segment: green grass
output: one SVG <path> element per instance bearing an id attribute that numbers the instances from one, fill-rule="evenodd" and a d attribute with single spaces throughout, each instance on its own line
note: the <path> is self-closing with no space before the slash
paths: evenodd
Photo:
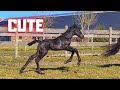
<path id="1" fill-rule="evenodd" d="M 5 57 L 1 57 L 0 60 L 0 78 L 3 79 L 119 79 L 120 77 L 120 56 L 116 55 L 107 58 L 102 56 L 81 56 L 82 61 L 80 66 L 78 68 L 77 63 L 77 57 L 74 56 L 73 60 L 71 63 L 65 64 L 63 63 L 70 57 L 45 57 L 41 60 L 40 64 L 43 72 L 45 72 L 45 74 L 43 75 L 38 74 L 35 72 L 36 64 L 35 66 L 35 61 L 32 61 L 24 71 L 24 73 L 20 74 L 19 73 L 20 68 L 23 66 L 26 61 L 27 61 L 28 57 L 15 58 L 10 56 Z"/>
<path id="2" fill-rule="evenodd" d="M 36 52 L 36 46 L 27 47 L 27 52 L 24 51 L 24 47 L 19 46 L 19 55 L 22 57 L 14 58 L 15 50 L 14 52 L 15 48 L 13 47 L 3 46 L 1 47 L 0 48 L 0 79 L 120 79 L 120 57 L 119 55 L 115 55 L 110 57 L 98 56 L 81 56 L 82 62 L 81 60 L 81 64 L 78 68 L 77 63 L 77 57 L 75 56 L 74 55 L 73 60 L 71 63 L 65 64 L 63 63 L 70 57 L 45 57 L 41 60 L 40 65 L 41 67 L 43 72 L 45 72 L 45 74 L 43 75 L 37 74 L 35 71 L 36 65 L 34 60 L 31 62 L 25 70 L 23 74 L 19 74 L 19 72 L 20 68 L 24 65 L 30 55 Z M 79 53 L 87 52 L 92 52 L 90 47 L 80 46 L 82 47 L 74 47 L 78 49 L 79 49 Z M 93 53 L 94 52 L 101 52 L 105 51 L 104 48 L 100 47 L 94 47 Z M 64 51 L 49 51 L 49 54 L 64 53 L 66 52 Z M 26 57 L 23 57 L 24 56 Z"/>
<path id="3" fill-rule="evenodd" d="M 81 54 L 84 53 L 96 53 L 94 52 L 101 53 L 105 51 L 106 50 L 102 47 L 94 47 L 93 51 L 92 51 L 90 46 L 75 46 L 75 48 L 77 48 L 79 53 Z M 22 55 L 27 56 L 28 56 L 36 52 L 36 50 L 37 46 L 32 46 L 28 47 L 27 45 L 27 52 L 25 52 L 25 47 L 23 46 L 19 46 L 18 49 L 18 53 L 20 56 L 24 56 Z M 9 56 L 14 56 L 15 54 L 15 47 L 13 46 L 8 46 L 10 47 L 6 46 L 1 46 L 0 49 L 0 55 L 2 56 L 6 56 L 4 55 L 8 56 L 11 55 Z M 61 54 L 65 54 L 65 51 L 61 50 L 62 51 L 51 51 L 51 49 L 48 53 L 48 55 Z"/>

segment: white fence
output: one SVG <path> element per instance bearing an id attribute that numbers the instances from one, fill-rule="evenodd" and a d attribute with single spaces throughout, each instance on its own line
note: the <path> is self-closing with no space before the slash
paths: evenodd
<path id="1" fill-rule="evenodd" d="M 90 30 L 90 33 L 89 34 L 85 34 L 86 39 L 87 38 L 90 38 L 91 40 L 91 42 L 71 42 L 71 46 L 91 46 L 93 49 L 93 46 L 102 46 L 114 43 L 118 42 L 117 41 L 117 39 L 116 40 L 115 42 L 112 42 L 112 38 L 117 38 L 119 38 L 120 36 L 120 30 L 112 30 L 112 27 L 110 27 L 109 30 Z M 0 36 L 8 36 L 15 37 L 16 42 L 6 41 L 0 41 L 0 45 L 15 45 L 15 57 L 19 56 L 18 55 L 18 45 L 24 45 L 27 43 L 25 42 L 19 42 L 18 40 L 18 36 L 23 36 L 23 37 L 27 35 L 27 36 L 36 37 L 57 37 L 66 31 L 66 29 L 45 29 L 45 30 L 44 34 L 30 33 L 0 33 Z M 109 38 L 109 42 L 95 42 L 94 43 L 93 38 Z M 74 37 L 76 37 L 75 35 Z M 67 55 L 66 53 L 65 55 Z"/>

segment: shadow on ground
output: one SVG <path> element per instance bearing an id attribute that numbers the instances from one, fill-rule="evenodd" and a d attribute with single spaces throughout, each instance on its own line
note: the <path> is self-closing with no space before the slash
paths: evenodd
<path id="1" fill-rule="evenodd" d="M 106 64 L 102 65 L 95 65 L 102 68 L 105 68 L 113 66 L 120 66 L 120 64 Z"/>
<path id="2" fill-rule="evenodd" d="M 41 71 L 50 70 L 59 70 L 63 72 L 65 72 L 69 71 L 69 68 L 67 67 L 58 67 L 56 68 L 41 68 L 40 67 Z M 24 72 L 35 71 L 36 71 L 36 68 L 33 68 L 29 70 L 25 70 Z"/>

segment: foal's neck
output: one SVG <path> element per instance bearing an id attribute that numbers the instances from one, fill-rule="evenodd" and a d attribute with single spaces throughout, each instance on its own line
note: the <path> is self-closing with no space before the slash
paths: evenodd
<path id="1" fill-rule="evenodd" d="M 68 39 L 71 39 L 74 35 L 73 30 L 67 30 L 65 33 L 64 32 L 62 36 Z"/>

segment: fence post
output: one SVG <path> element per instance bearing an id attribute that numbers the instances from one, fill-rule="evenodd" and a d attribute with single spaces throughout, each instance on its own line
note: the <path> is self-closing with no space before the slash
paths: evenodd
<path id="1" fill-rule="evenodd" d="M 116 38 L 115 42 L 117 43 L 118 38 Z M 118 36 L 117 33 L 116 36 Z"/>
<path id="2" fill-rule="evenodd" d="M 112 27 L 109 27 L 109 45 L 113 44 L 112 43 Z M 111 48 L 110 47 L 110 49 L 111 49 Z"/>
<path id="3" fill-rule="evenodd" d="M 27 36 L 25 36 L 24 40 L 25 38 L 25 53 L 27 50 Z"/>
<path id="4" fill-rule="evenodd" d="M 93 52 L 93 34 L 90 34 L 92 35 L 91 39 L 92 49 Z"/>
<path id="5" fill-rule="evenodd" d="M 68 25 L 65 25 L 65 30 L 67 30 L 68 29 Z M 65 52 L 65 57 L 67 57 L 68 53 L 68 51 Z"/>
<path id="6" fill-rule="evenodd" d="M 15 58 L 19 57 L 18 56 L 18 32 L 16 32 L 15 35 Z"/>

